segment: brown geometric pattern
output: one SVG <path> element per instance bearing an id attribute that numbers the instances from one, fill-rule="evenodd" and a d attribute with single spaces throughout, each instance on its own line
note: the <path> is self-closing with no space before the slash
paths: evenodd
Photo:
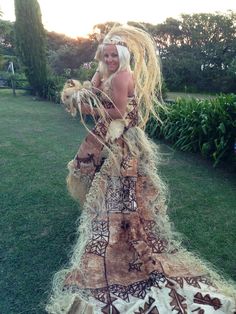
<path id="1" fill-rule="evenodd" d="M 166 280 L 165 276 L 161 273 L 156 272 L 158 271 L 154 271 L 148 276 L 150 277 L 146 280 L 139 281 L 127 286 L 115 284 L 111 285 L 107 287 L 94 289 L 82 289 L 74 284 L 73 288 L 73 292 L 80 291 L 84 293 L 90 291 L 89 294 L 98 300 L 104 303 L 109 303 L 109 293 L 120 298 L 125 301 L 129 303 L 129 295 L 136 297 L 140 299 L 144 299 L 148 291 L 150 291 L 151 287 L 155 287 L 160 289 L 160 285 L 162 285 Z M 65 285 L 64 290 L 69 289 Z M 70 288 L 71 290 L 71 285 Z"/>
<path id="2" fill-rule="evenodd" d="M 186 300 L 183 296 L 178 293 L 176 293 L 178 292 L 174 289 L 173 288 L 169 294 L 170 297 L 172 297 L 172 300 L 170 304 L 172 307 L 172 311 L 174 310 L 181 314 L 187 314 L 187 304 L 183 302 L 187 301 Z"/>
<path id="3" fill-rule="evenodd" d="M 108 126 L 109 126 L 107 122 L 103 122 L 105 121 L 102 119 L 100 119 L 97 123 L 95 127 L 92 130 L 93 133 L 97 136 L 103 138 L 105 138 L 106 135 L 108 130 Z"/>
<path id="4" fill-rule="evenodd" d="M 201 281 L 201 277 L 199 276 L 195 277 L 186 277 L 184 278 L 186 282 L 186 283 L 194 287 L 199 288 L 200 288 L 200 286 L 199 282 L 203 282 Z"/>
<path id="5" fill-rule="evenodd" d="M 187 314 L 187 306 L 185 297 L 184 297 L 177 292 L 175 287 L 173 283 L 171 281 L 167 280 L 167 284 L 166 287 L 170 289 L 171 289 L 169 296 L 170 296 L 172 300 L 170 303 L 171 307 L 172 307 L 172 311 L 177 311 L 177 313 L 182 314 Z"/>
<path id="6" fill-rule="evenodd" d="M 201 288 L 200 283 L 205 283 L 205 278 L 201 276 L 195 276 L 191 277 L 171 277 L 169 278 L 177 282 L 182 289 L 184 285 L 184 281 L 189 285 L 194 287 L 197 288 Z M 209 286 L 209 283 L 208 284 Z"/>
<path id="7" fill-rule="evenodd" d="M 152 305 L 155 301 L 155 299 L 151 297 L 149 297 L 148 301 L 145 303 L 143 308 L 141 307 L 139 307 L 139 310 L 134 312 L 134 314 L 159 314 L 159 312 L 156 307 L 156 306 L 151 309 Z"/>
<path id="8" fill-rule="evenodd" d="M 129 271 L 136 271 L 141 272 L 141 267 L 143 264 L 142 262 L 137 259 L 137 260 L 134 261 L 129 263 Z"/>
<path id="9" fill-rule="evenodd" d="M 123 168 L 125 170 L 129 168 L 130 164 L 130 162 L 132 158 L 131 154 L 127 154 L 123 159 L 121 163 L 121 168 Z"/>
<path id="10" fill-rule="evenodd" d="M 199 314 L 203 314 L 206 312 L 204 310 L 199 307 L 197 308 L 196 309 L 192 311 L 192 313 Z"/>
<path id="11" fill-rule="evenodd" d="M 86 253 L 92 253 L 101 256 L 105 256 L 105 253 L 108 242 L 109 233 L 108 222 L 104 220 L 94 220 L 92 224 L 92 238 L 88 243 L 86 247 Z"/>
<path id="12" fill-rule="evenodd" d="M 134 99 L 132 100 L 131 100 L 130 104 L 132 104 L 134 108 L 127 114 L 126 118 L 130 120 L 129 124 L 127 128 L 128 129 L 137 125 L 138 125 L 139 119 L 138 112 L 137 103 L 135 99 Z"/>
<path id="13" fill-rule="evenodd" d="M 106 207 L 108 212 L 133 212 L 137 210 L 136 191 L 136 177 L 110 177 L 109 179 L 108 177 L 108 182 L 106 196 Z"/>
<path id="14" fill-rule="evenodd" d="M 110 304 L 107 305 L 101 309 L 103 314 L 112 314 L 110 313 L 115 314 L 123 314 L 121 313 L 120 313 L 114 305 Z"/>
<path id="15" fill-rule="evenodd" d="M 153 232 L 153 230 L 155 226 L 155 221 L 151 220 L 146 220 L 142 219 L 142 224 L 143 222 L 144 229 L 147 235 L 148 244 L 152 247 L 153 254 L 154 253 L 161 253 L 166 251 L 166 241 L 162 240 L 161 238 L 157 236 L 157 234 Z"/>
<path id="16" fill-rule="evenodd" d="M 194 295 L 194 301 L 195 303 L 207 305 L 211 306 L 216 310 L 218 310 L 222 305 L 219 299 L 217 298 L 211 298 L 209 294 L 206 294 L 204 297 L 202 293 L 198 292 L 198 293 Z"/>
<path id="17" fill-rule="evenodd" d="M 161 273 L 156 272 L 158 271 L 154 271 L 149 275 L 149 279 L 137 282 L 136 282 L 128 286 L 117 285 L 113 285 L 109 286 L 109 291 L 114 295 L 126 301 L 130 300 L 129 299 L 129 295 L 131 295 L 140 299 L 144 299 L 148 291 L 150 291 L 151 287 L 155 287 L 160 288 L 160 284 L 164 283 L 166 279 L 164 275 Z"/>
<path id="18" fill-rule="evenodd" d="M 109 293 L 107 288 L 100 288 L 96 289 L 91 289 L 91 293 L 95 299 L 96 299 L 105 304 L 108 304 L 109 302 Z"/>

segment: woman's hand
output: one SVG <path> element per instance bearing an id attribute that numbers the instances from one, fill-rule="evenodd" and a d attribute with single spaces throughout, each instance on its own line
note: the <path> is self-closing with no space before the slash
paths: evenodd
<path id="1" fill-rule="evenodd" d="M 93 108 L 93 107 L 86 103 L 84 103 L 82 102 L 80 106 L 82 114 L 91 115 L 97 117 L 99 116 L 98 110 L 95 108 Z"/>
<path id="2" fill-rule="evenodd" d="M 80 105 L 81 111 L 82 113 L 88 115 L 92 115 L 93 110 L 89 104 L 85 103 L 82 102 Z"/>

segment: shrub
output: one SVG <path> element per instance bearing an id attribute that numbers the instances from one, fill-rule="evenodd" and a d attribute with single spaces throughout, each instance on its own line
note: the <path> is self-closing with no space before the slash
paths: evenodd
<path id="1" fill-rule="evenodd" d="M 92 62 L 85 63 L 79 67 L 79 68 L 76 73 L 76 76 L 80 81 L 91 80 L 96 70 L 98 65 L 97 62 Z"/>
<path id="2" fill-rule="evenodd" d="M 214 99 L 206 100 L 200 100 L 194 99 L 190 100 L 182 99 L 177 100 L 174 104 L 168 106 L 167 110 L 159 110 L 159 115 L 164 124 L 157 124 L 152 116 L 150 119 L 147 126 L 147 131 L 152 136 L 164 139 L 174 144 L 174 147 L 184 151 L 200 152 L 204 156 L 211 158 L 213 161 L 215 167 L 220 162 L 224 160 L 235 162 L 236 157 L 234 151 L 234 145 L 236 138 L 236 95 L 232 94 L 227 95 L 220 95 Z"/>
<path id="3" fill-rule="evenodd" d="M 64 77 L 60 76 L 50 76 L 48 78 L 44 88 L 44 97 L 48 100 L 56 103 L 60 103 L 60 94 L 66 79 Z"/>
<path id="4" fill-rule="evenodd" d="M 24 73 L 16 73 L 13 75 L 12 73 L 3 71 L 0 71 L 0 79 L 7 80 L 5 81 L 4 82 L 4 86 L 7 87 L 12 88 L 12 80 L 14 80 L 15 86 L 15 88 L 22 89 L 20 88 L 25 89 L 23 88 L 28 89 L 29 87 L 29 83 L 27 79 L 26 78 Z"/>

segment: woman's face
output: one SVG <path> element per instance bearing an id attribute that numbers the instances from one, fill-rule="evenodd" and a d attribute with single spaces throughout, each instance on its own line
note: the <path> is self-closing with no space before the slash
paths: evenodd
<path id="1" fill-rule="evenodd" d="M 115 45 L 109 44 L 108 45 L 104 45 L 103 53 L 103 57 L 104 61 L 107 66 L 107 67 L 109 74 L 116 72 L 119 67 L 119 57 L 117 49 Z"/>

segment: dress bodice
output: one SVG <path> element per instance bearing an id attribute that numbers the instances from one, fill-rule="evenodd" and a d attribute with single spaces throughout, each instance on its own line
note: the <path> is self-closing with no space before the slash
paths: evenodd
<path id="1" fill-rule="evenodd" d="M 124 116 L 122 120 L 125 124 L 125 130 L 126 130 L 131 127 L 137 126 L 138 124 L 138 105 L 137 100 L 135 95 L 131 96 L 127 96 L 127 102 L 126 111 Z M 112 87 L 108 80 L 103 80 L 102 85 L 100 90 L 98 89 L 94 90 L 95 93 L 98 98 L 102 104 L 102 106 L 106 109 L 110 109 L 115 108 L 115 104 L 112 100 Z"/>
<path id="2" fill-rule="evenodd" d="M 126 132 L 129 128 L 134 127 L 138 125 L 138 105 L 135 96 L 131 97 L 128 97 L 127 105 L 125 114 L 122 119 L 113 119 L 109 117 L 105 119 L 101 118 L 98 121 L 92 131 L 96 136 L 98 136 L 107 142 L 112 142 L 122 136 L 124 132 Z M 115 108 L 115 104 L 109 99 L 102 96 L 101 100 L 102 106 L 106 109 L 110 109 Z"/>

